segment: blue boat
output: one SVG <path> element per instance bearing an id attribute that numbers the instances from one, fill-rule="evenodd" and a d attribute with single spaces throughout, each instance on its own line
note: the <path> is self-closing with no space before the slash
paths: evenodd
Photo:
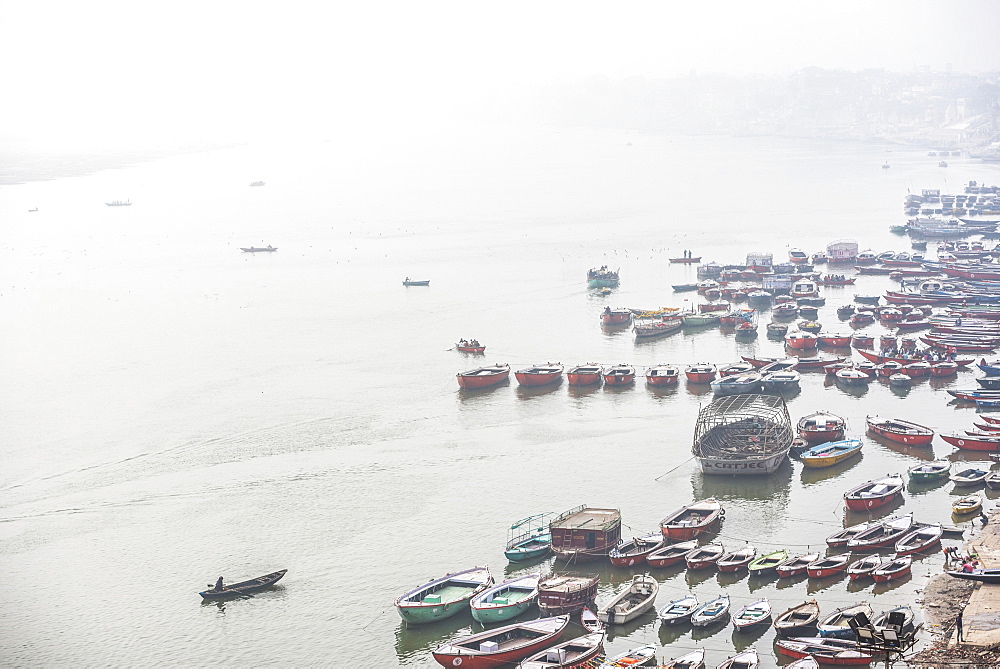
<path id="1" fill-rule="evenodd" d="M 804 452 L 799 456 L 804 466 L 815 468 L 831 466 L 848 459 L 861 452 L 863 445 L 860 439 L 848 439 L 840 441 L 823 443 Z"/>
<path id="2" fill-rule="evenodd" d="M 552 539 L 549 530 L 549 522 L 556 514 L 552 512 L 547 512 L 527 517 L 516 522 L 508 529 L 508 538 L 504 554 L 510 562 L 519 562 L 529 560 L 547 555 L 551 551 Z"/>

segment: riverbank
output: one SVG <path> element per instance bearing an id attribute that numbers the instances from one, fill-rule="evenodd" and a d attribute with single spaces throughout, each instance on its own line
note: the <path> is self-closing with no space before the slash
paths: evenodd
<path id="1" fill-rule="evenodd" d="M 960 580 L 942 573 L 931 578 L 924 592 L 923 600 L 926 630 L 935 637 L 931 646 L 923 650 L 909 660 L 911 666 L 923 668 L 964 666 L 969 667 L 1000 667 L 1000 586 Z M 1000 511 L 994 509 L 989 514 L 990 522 L 967 541 L 963 549 L 965 554 L 976 552 L 984 569 L 1000 569 Z M 963 611 L 963 641 L 959 643 L 956 625 L 959 611 Z"/>

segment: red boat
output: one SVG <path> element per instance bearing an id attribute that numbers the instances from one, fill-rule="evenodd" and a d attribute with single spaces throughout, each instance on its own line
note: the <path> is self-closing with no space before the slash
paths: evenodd
<path id="1" fill-rule="evenodd" d="M 882 557 L 878 555 L 869 555 L 853 562 L 849 565 L 847 570 L 849 580 L 859 580 L 863 578 L 871 576 L 873 571 L 879 567 L 882 563 Z"/>
<path id="2" fill-rule="evenodd" d="M 884 356 L 870 351 L 858 350 L 858 353 L 869 360 L 876 363 L 882 363 L 890 361 L 898 362 L 904 365 L 912 363 L 916 361 L 914 357 Z M 971 358 L 961 358 L 954 361 L 958 367 L 965 367 L 971 364 L 974 360 Z"/>
<path id="3" fill-rule="evenodd" d="M 859 533 L 847 542 L 847 547 L 852 551 L 865 551 L 893 544 L 913 529 L 913 517 L 911 513 L 906 515 L 895 517 L 882 522 L 872 524 L 869 528 Z"/>
<path id="4" fill-rule="evenodd" d="M 611 309 L 607 306 L 601 316 L 601 323 L 604 325 L 613 325 L 628 324 L 632 318 L 632 312 L 628 309 Z"/>
<path id="5" fill-rule="evenodd" d="M 588 363 L 588 364 L 576 366 L 567 371 L 567 380 L 570 385 L 579 386 L 592 385 L 600 382 L 602 367 L 595 363 Z"/>
<path id="6" fill-rule="evenodd" d="M 917 320 L 907 320 L 897 323 L 896 326 L 899 331 L 912 331 L 932 327 L 932 324 L 926 319 L 919 319 Z"/>
<path id="7" fill-rule="evenodd" d="M 712 567 L 721 556 L 725 553 L 725 547 L 721 544 L 713 543 L 702 546 L 687 554 L 685 560 L 688 569 L 695 570 Z"/>
<path id="8" fill-rule="evenodd" d="M 527 386 L 540 386 L 558 382 L 562 379 L 563 365 L 556 363 L 549 363 L 545 365 L 539 365 L 515 371 L 515 378 L 520 385 Z"/>
<path id="9" fill-rule="evenodd" d="M 931 363 L 930 368 L 930 375 L 933 377 L 945 377 L 955 375 L 959 367 L 959 365 L 954 362 L 948 361 Z"/>
<path id="10" fill-rule="evenodd" d="M 481 354 L 485 352 L 485 345 L 481 345 L 477 340 L 465 341 L 467 340 L 460 340 L 455 346 L 456 350 L 461 352 Z"/>
<path id="11" fill-rule="evenodd" d="M 939 524 L 925 526 L 921 526 L 905 535 L 896 542 L 894 549 L 897 556 L 911 555 L 940 545 L 941 539 L 943 535 L 943 527 Z"/>
<path id="12" fill-rule="evenodd" d="M 499 364 L 495 365 L 482 367 L 458 373 L 457 378 L 459 386 L 464 389 L 475 389 L 491 387 L 499 384 L 508 379 L 510 368 L 508 364 Z"/>
<path id="13" fill-rule="evenodd" d="M 850 555 L 846 553 L 841 555 L 821 558 L 809 564 L 805 570 L 809 578 L 823 578 L 835 575 L 846 571 L 850 559 Z"/>
<path id="14" fill-rule="evenodd" d="M 678 383 L 679 375 L 679 370 L 676 366 L 662 364 L 651 367 L 646 370 L 645 377 L 648 384 L 654 386 L 670 386 Z"/>
<path id="15" fill-rule="evenodd" d="M 803 350 L 814 349 L 817 345 L 817 335 L 810 332 L 797 331 L 786 334 L 785 341 L 787 346 L 794 349 Z"/>
<path id="16" fill-rule="evenodd" d="M 748 544 L 747 545 L 735 551 L 728 552 L 721 556 L 716 562 L 717 569 L 721 572 L 735 572 L 747 567 L 757 556 L 757 551 L 755 547 Z"/>
<path id="17" fill-rule="evenodd" d="M 569 622 L 569 615 L 563 615 L 512 624 L 471 635 L 440 646 L 432 652 L 434 659 L 440 664 L 446 667 L 460 666 L 471 669 L 491 669 L 502 664 L 513 663 L 554 643 L 562 634 Z"/>
<path id="18" fill-rule="evenodd" d="M 846 546 L 849 541 L 862 532 L 877 524 L 870 522 L 864 522 L 841 530 L 826 538 L 826 542 L 829 547 L 836 548 Z"/>
<path id="19" fill-rule="evenodd" d="M 895 558 L 884 562 L 872 572 L 872 576 L 876 583 L 886 582 L 892 580 L 898 579 L 910 574 L 913 558 L 910 556 L 898 556 Z"/>
<path id="20" fill-rule="evenodd" d="M 950 435 L 940 434 L 941 438 L 948 443 L 961 449 L 967 450 L 986 451 L 1000 451 L 1000 436 L 992 437 L 983 436 L 975 437 L 954 434 Z"/>
<path id="21" fill-rule="evenodd" d="M 633 383 L 635 378 L 635 368 L 626 364 L 620 364 L 604 368 L 601 373 L 605 384 L 611 386 L 621 386 Z"/>
<path id="22" fill-rule="evenodd" d="M 716 375 L 716 367 L 709 363 L 696 363 L 688 366 L 685 372 L 687 379 L 690 383 L 707 384 L 714 380 Z"/>
<path id="23" fill-rule="evenodd" d="M 660 532 L 651 535 L 625 540 L 609 552 L 609 560 L 615 567 L 628 567 L 645 563 L 648 555 L 664 546 L 666 539 Z"/>
<path id="24" fill-rule="evenodd" d="M 674 565 L 685 560 L 686 556 L 691 552 L 698 548 L 698 544 L 697 540 L 691 540 L 667 545 L 653 552 L 646 557 L 647 564 L 652 567 L 666 567 Z"/>
<path id="25" fill-rule="evenodd" d="M 851 335 L 835 334 L 829 334 L 827 335 L 819 335 L 817 337 L 819 344 L 827 346 L 838 347 L 846 347 L 850 345 L 852 339 Z"/>
<path id="26" fill-rule="evenodd" d="M 890 361 L 876 365 L 876 372 L 878 376 L 888 378 L 900 372 L 904 366 L 898 362 Z"/>
<path id="27" fill-rule="evenodd" d="M 836 285 L 852 285 L 856 282 L 856 278 L 852 277 L 845 277 L 841 275 L 839 278 L 835 278 L 829 275 L 826 275 L 818 282 L 825 286 Z"/>
<path id="28" fill-rule="evenodd" d="M 852 489 L 844 494 L 845 505 L 851 510 L 869 510 L 881 507 L 902 496 L 903 480 L 899 474 L 892 474 L 882 479 L 869 481 Z"/>
<path id="29" fill-rule="evenodd" d="M 869 430 L 878 435 L 899 443 L 914 445 L 928 445 L 933 441 L 934 430 L 921 425 L 900 419 L 881 419 L 876 416 L 868 416 L 866 420 Z"/>
<path id="30" fill-rule="evenodd" d="M 676 541 L 686 541 L 694 538 L 706 531 L 724 516 L 724 511 L 720 502 L 714 498 L 707 498 L 685 506 L 663 519 L 660 524 L 662 534 L 669 539 Z"/>
<path id="31" fill-rule="evenodd" d="M 792 577 L 805 573 L 808 565 L 820 558 L 819 553 L 810 553 L 791 557 L 776 566 L 775 570 L 779 578 Z"/>
<path id="32" fill-rule="evenodd" d="M 874 658 L 873 654 L 859 649 L 854 643 L 839 639 L 824 637 L 797 637 L 789 640 L 778 640 L 775 644 L 779 653 L 797 659 L 812 658 L 818 663 L 825 665 L 853 665 L 868 666 L 873 662 Z"/>
<path id="33" fill-rule="evenodd" d="M 997 344 L 989 343 L 978 343 L 970 341 L 947 339 L 934 339 L 927 336 L 921 336 L 920 340 L 927 345 L 943 349 L 950 349 L 961 352 L 992 352 L 997 348 Z"/>
<path id="34" fill-rule="evenodd" d="M 800 357 L 796 356 L 796 371 L 803 371 L 819 369 L 831 364 L 844 361 L 845 357 L 824 357 L 816 356 Z M 748 356 L 742 356 L 743 360 L 750 363 L 756 368 L 760 368 L 775 362 L 780 362 L 789 358 L 766 357 L 762 358 L 756 358 Z"/>
<path id="35" fill-rule="evenodd" d="M 701 261 L 701 256 L 697 257 L 689 257 L 673 258 L 669 258 L 669 263 L 679 263 L 686 264 L 697 263 Z"/>
<path id="36" fill-rule="evenodd" d="M 836 415 L 824 412 L 815 412 L 801 418 L 797 425 L 798 435 L 812 444 L 819 444 L 844 439 L 846 423 L 844 419 Z"/>

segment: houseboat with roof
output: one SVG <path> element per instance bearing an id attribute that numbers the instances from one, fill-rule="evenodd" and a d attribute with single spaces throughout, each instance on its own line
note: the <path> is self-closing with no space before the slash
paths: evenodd
<path id="1" fill-rule="evenodd" d="M 786 459 L 794 436 L 785 401 L 778 395 L 742 394 L 720 397 L 700 411 L 695 429 L 692 451 L 703 473 L 727 475 L 761 475 L 773 473 Z"/>
<path id="2" fill-rule="evenodd" d="M 589 562 L 605 558 L 611 550 L 617 546 L 621 538 L 621 518 L 619 509 L 592 508 L 581 505 L 565 512 L 552 520 L 549 527 L 552 543 L 552 549 L 557 558 L 572 563 Z"/>

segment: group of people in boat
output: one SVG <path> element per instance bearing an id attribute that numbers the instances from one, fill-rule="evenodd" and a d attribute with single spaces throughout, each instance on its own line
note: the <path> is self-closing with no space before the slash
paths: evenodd
<path id="1" fill-rule="evenodd" d="M 842 282 L 847 281 L 846 275 L 841 275 L 833 274 L 828 276 L 823 280 L 826 282 Z"/>
<path id="2" fill-rule="evenodd" d="M 898 346 L 890 344 L 881 348 L 879 355 L 883 357 L 889 357 L 909 360 L 929 362 L 954 362 L 956 353 L 954 347 L 949 347 L 947 351 L 942 352 L 931 349 L 920 351 L 913 345 L 906 345 Z"/>
<path id="3" fill-rule="evenodd" d="M 459 340 L 459 345 L 463 347 L 481 347 L 480 343 L 475 339 L 467 340 L 463 338 Z"/>

